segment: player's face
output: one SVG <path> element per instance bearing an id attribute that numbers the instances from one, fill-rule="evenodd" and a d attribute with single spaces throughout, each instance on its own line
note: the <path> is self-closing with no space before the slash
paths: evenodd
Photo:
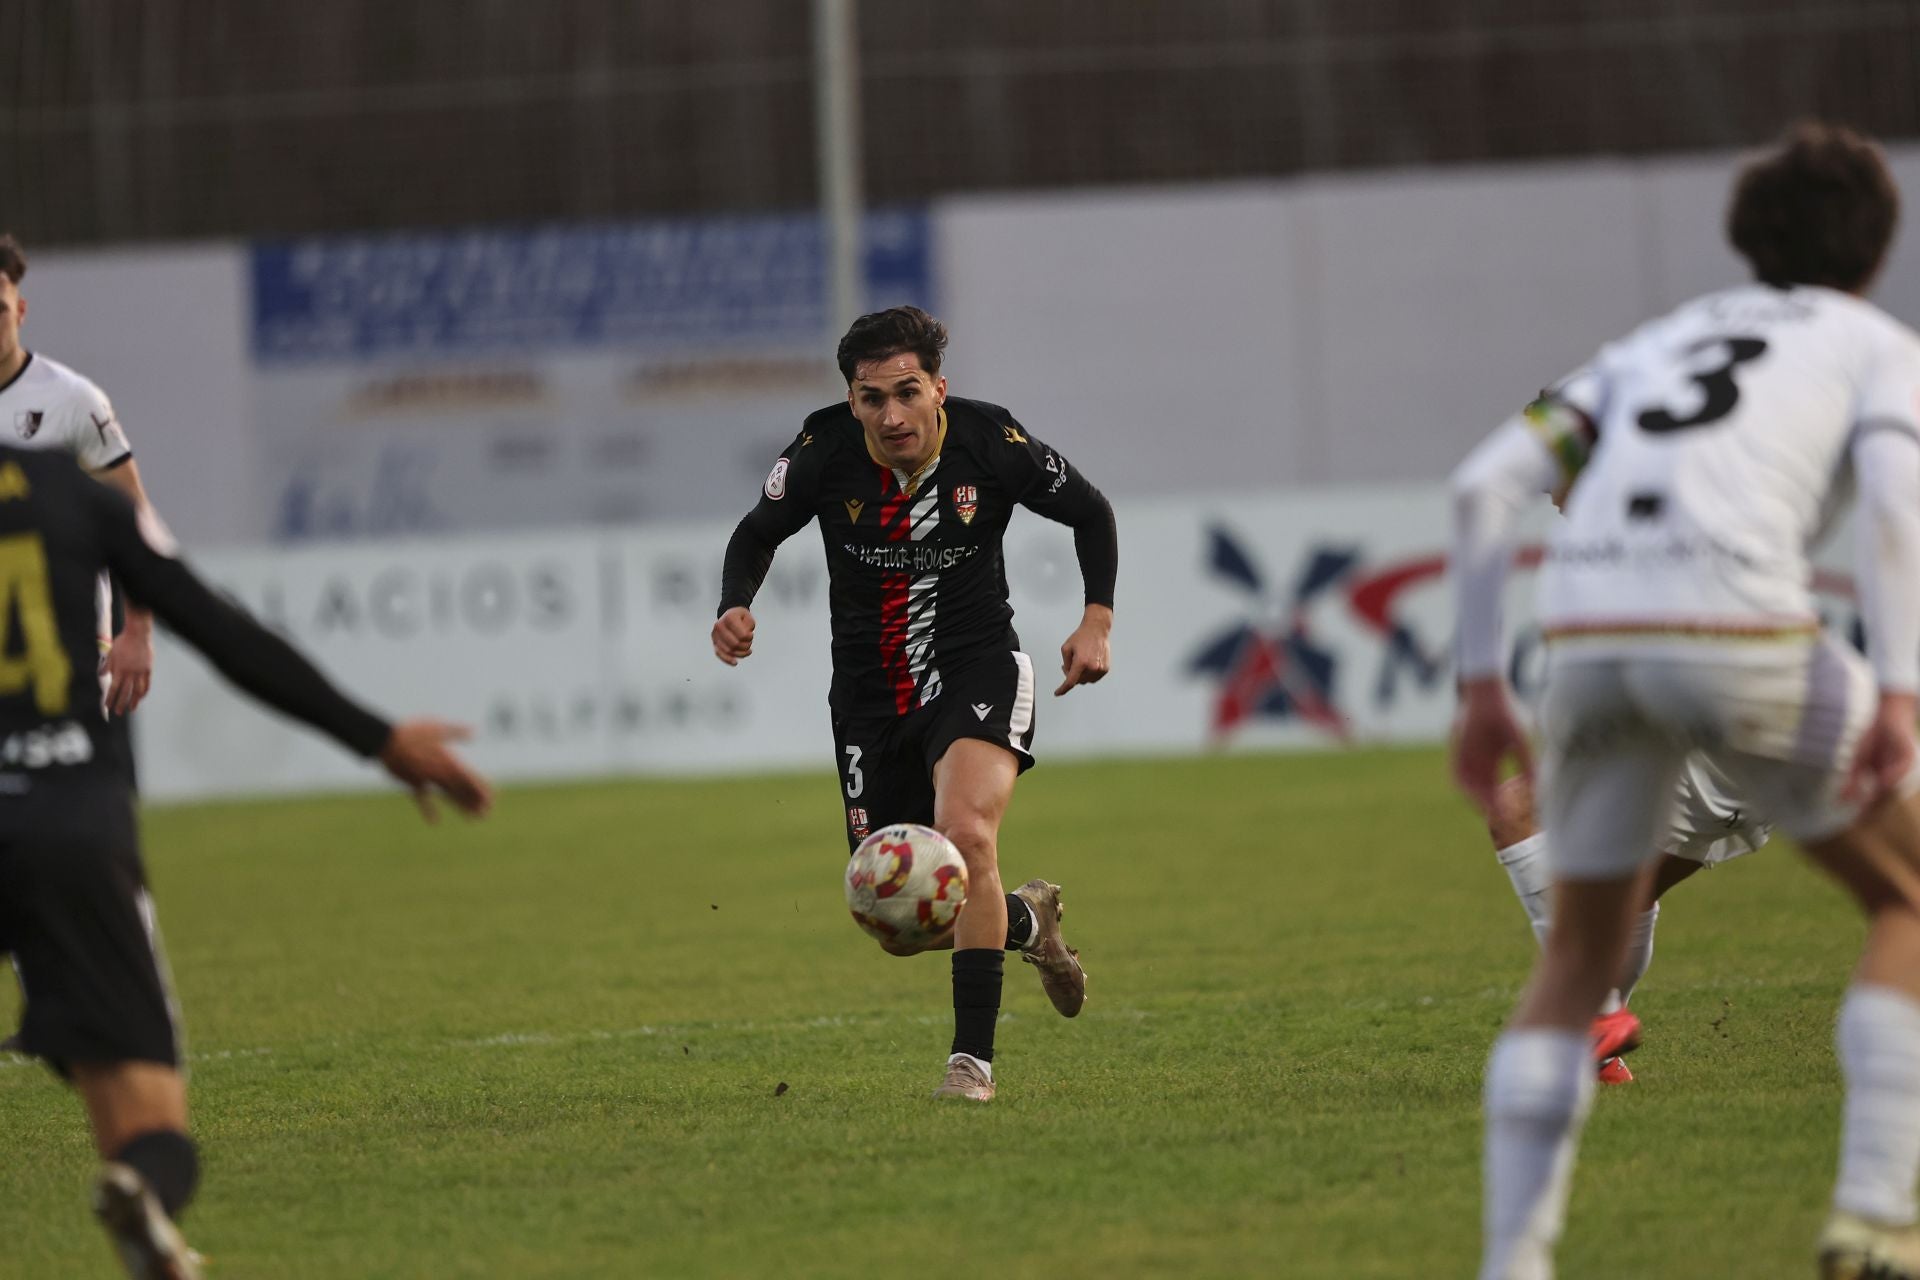
<path id="1" fill-rule="evenodd" d="M 849 392 L 849 404 L 861 424 L 873 455 L 890 467 L 913 472 L 926 463 L 937 446 L 940 408 L 946 396 L 946 379 L 930 376 L 914 353 L 900 353 L 858 365 Z"/>
<path id="2" fill-rule="evenodd" d="M 26 302 L 20 295 L 16 284 L 8 277 L 0 274 L 0 365 L 10 361 L 18 351 L 20 325 L 25 316 Z"/>

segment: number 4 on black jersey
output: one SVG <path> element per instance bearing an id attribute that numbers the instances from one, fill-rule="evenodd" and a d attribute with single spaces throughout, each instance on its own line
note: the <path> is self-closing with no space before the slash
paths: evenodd
<path id="1" fill-rule="evenodd" d="M 0 447 L 0 835 L 12 821 L 5 797 L 28 795 L 48 784 L 96 781 L 124 787 L 119 754 L 108 750 L 96 668 L 96 581 L 101 570 L 111 570 L 133 600 L 149 609 L 244 691 L 329 735 L 364 757 L 380 752 L 392 729 L 387 722 L 344 697 L 289 645 L 208 587 L 176 555 L 170 537 L 151 514 L 138 515 L 123 496 L 87 476 L 65 455 Z"/>

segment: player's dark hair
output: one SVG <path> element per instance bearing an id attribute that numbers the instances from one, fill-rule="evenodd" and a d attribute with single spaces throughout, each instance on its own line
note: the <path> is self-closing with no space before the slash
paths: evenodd
<path id="1" fill-rule="evenodd" d="M 10 234 L 0 234 L 0 273 L 18 286 L 27 271 L 27 259 L 23 249 L 15 237 Z"/>
<path id="2" fill-rule="evenodd" d="M 1739 174 L 1727 218 L 1728 239 L 1751 265 L 1758 280 L 1773 285 L 1812 284 L 1861 293 L 1881 268 L 1898 218 L 1900 197 L 1879 149 L 1863 136 L 1843 126 L 1808 120 L 1790 129 L 1777 149 L 1747 165 Z"/>
<path id="3" fill-rule="evenodd" d="M 839 342 L 836 353 L 838 368 L 850 386 L 859 365 L 896 354 L 911 353 L 917 355 L 922 366 L 930 376 L 938 377 L 948 336 L 943 324 L 925 311 L 913 306 L 900 306 L 858 317 Z"/>

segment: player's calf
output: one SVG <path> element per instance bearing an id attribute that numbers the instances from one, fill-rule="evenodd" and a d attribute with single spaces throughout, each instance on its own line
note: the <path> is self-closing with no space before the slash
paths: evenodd
<path id="1" fill-rule="evenodd" d="M 1496 849 L 1504 849 L 1517 844 L 1537 834 L 1540 830 L 1535 808 L 1531 783 L 1523 776 L 1515 776 L 1500 785 L 1494 795 L 1494 802 L 1487 814 L 1488 833 Z"/>

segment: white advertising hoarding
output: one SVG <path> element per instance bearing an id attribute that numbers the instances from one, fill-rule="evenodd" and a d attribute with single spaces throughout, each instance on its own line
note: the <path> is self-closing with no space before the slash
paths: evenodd
<path id="1" fill-rule="evenodd" d="M 311 654 L 345 686 L 387 713 L 443 717 L 474 726 L 473 759 L 503 781 L 615 774 L 696 774 L 831 766 L 826 569 L 812 526 L 783 546 L 756 603 L 755 653 L 734 669 L 715 660 L 708 643 L 728 522 L 613 534 L 556 534 L 333 546 L 209 556 L 200 569 Z M 1439 485 L 1136 501 L 1118 505 L 1121 557 L 1110 677 L 1055 698 L 1060 645 L 1080 619 L 1082 590 L 1069 529 L 1021 512 L 1004 540 L 1017 628 L 1042 684 L 1035 755 L 1046 759 L 1441 740 L 1453 713 L 1452 611 L 1445 573 L 1448 495 Z M 152 694 L 135 720 L 143 787 L 152 799 L 177 799 L 371 785 L 373 771 L 235 695 L 175 641 L 164 638 Z M 1511 580 L 1506 607 L 1513 683 L 1524 697 L 1537 687 L 1541 655 L 1530 608 L 1538 541 L 1527 542 Z M 1823 568 L 1816 582 L 1835 629 L 1859 639 L 1847 574 Z M 1843 563 L 1852 544 L 1842 529 L 1823 562 Z M 1543 502 L 1533 532 L 1553 518 Z"/>
<path id="2" fill-rule="evenodd" d="M 827 572 L 811 527 L 783 547 L 756 604 L 756 653 L 735 669 L 718 663 L 707 641 L 729 523 L 706 523 L 648 532 L 531 535 L 320 547 L 209 556 L 201 570 L 312 654 L 342 684 L 391 714 L 431 714 L 474 726 L 474 759 L 503 780 L 629 772 L 662 774 L 829 767 Z M 1450 622 L 1443 577 L 1446 497 L 1437 487 L 1123 503 L 1113 675 L 1099 685 L 1040 700 L 1037 755 L 1056 757 L 1437 739 L 1451 712 Z M 136 720 L 144 790 L 159 799 L 363 785 L 373 774 L 324 743 L 246 704 L 171 640 L 164 642 L 152 694 Z M 1007 572 L 1023 641 L 1049 694 L 1061 644 L 1081 616 L 1081 587 L 1070 530 L 1022 512 L 1006 535 Z M 1523 619 L 1530 575 L 1516 575 L 1514 612 Z M 1523 625 L 1519 677 L 1528 678 Z"/>

